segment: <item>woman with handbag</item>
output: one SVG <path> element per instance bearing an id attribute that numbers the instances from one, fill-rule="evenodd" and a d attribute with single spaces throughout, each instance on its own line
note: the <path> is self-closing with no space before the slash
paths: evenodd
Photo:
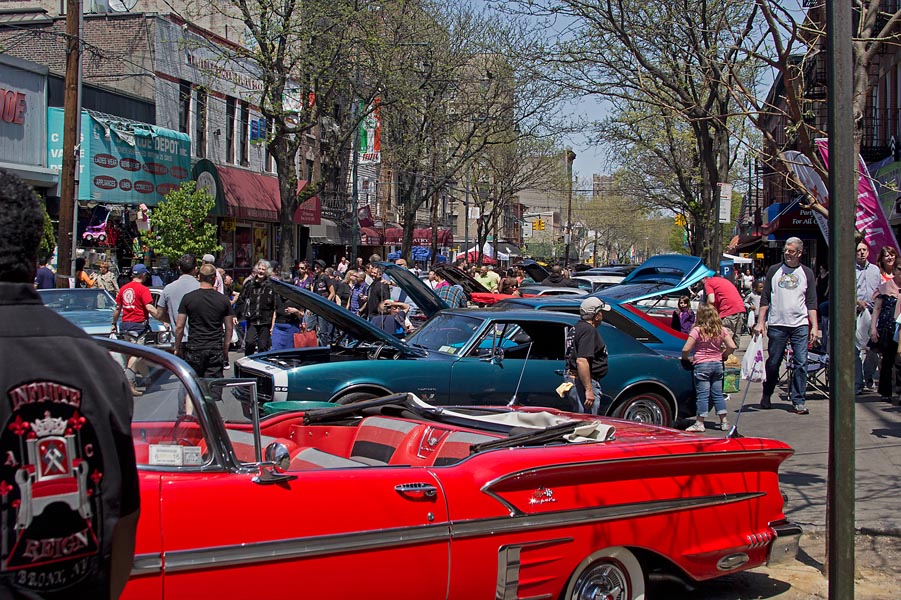
<path id="1" fill-rule="evenodd" d="M 876 290 L 876 296 L 870 328 L 870 346 L 876 348 L 882 353 L 880 365 L 878 391 L 883 401 L 891 402 L 893 395 L 893 368 L 895 378 L 899 387 L 901 387 L 901 373 L 895 363 L 898 351 L 898 343 L 895 338 L 895 328 L 896 320 L 901 310 L 901 302 L 898 301 L 901 296 L 901 264 L 893 266 L 893 278 L 883 282 Z"/>

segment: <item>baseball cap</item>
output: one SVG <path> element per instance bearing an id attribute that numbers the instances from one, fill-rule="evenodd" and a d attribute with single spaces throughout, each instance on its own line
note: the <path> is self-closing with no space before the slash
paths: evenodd
<path id="1" fill-rule="evenodd" d="M 580 313 L 582 317 L 592 317 L 600 311 L 609 311 L 610 307 L 602 300 L 596 297 L 589 297 L 582 301 L 580 305 Z"/>
<path id="2" fill-rule="evenodd" d="M 143 264 L 139 263 L 134 265 L 131 270 L 133 275 L 142 275 L 148 273 L 148 268 Z"/>
<path id="3" fill-rule="evenodd" d="M 207 263 L 214 264 L 215 260 L 215 257 L 211 254 L 204 254 L 202 258 L 202 262 Z"/>
<path id="4" fill-rule="evenodd" d="M 314 261 L 314 265 L 318 266 L 323 269 L 325 269 L 326 265 L 325 261 L 321 259 L 317 259 Z"/>

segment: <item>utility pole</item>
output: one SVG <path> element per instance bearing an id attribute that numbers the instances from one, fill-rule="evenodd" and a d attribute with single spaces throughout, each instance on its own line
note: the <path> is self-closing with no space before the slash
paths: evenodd
<path id="1" fill-rule="evenodd" d="M 568 199 L 567 222 L 565 241 L 565 249 L 564 264 L 568 267 L 570 260 L 570 251 L 572 235 L 572 210 L 573 188 L 572 174 L 573 170 L 573 165 L 576 155 L 571 148 L 566 148 L 566 170 L 568 182 Z"/>
<path id="2" fill-rule="evenodd" d="M 855 303 L 854 231 L 858 178 L 856 167 L 858 157 L 847 150 L 853 147 L 854 118 L 853 109 L 854 85 L 852 35 L 854 22 L 851 3 L 840 0 L 826 0 L 826 44 L 829 169 L 828 193 L 830 198 L 829 223 L 831 285 L 829 293 L 830 307 L 829 347 L 831 354 L 828 366 L 830 387 L 829 408 L 829 446 L 827 488 L 827 552 L 828 598 L 832 600 L 853 600 L 855 580 L 855 403 L 845 400 L 853 397 L 854 359 L 854 345 L 846 342 L 854 336 L 855 320 L 853 311 L 845 310 Z"/>
<path id="3" fill-rule="evenodd" d="M 69 277 L 74 275 L 74 252 L 75 240 L 77 189 L 76 178 L 79 161 L 76 152 L 80 152 L 80 136 L 81 40 L 82 4 L 81 0 L 67 0 L 66 31 L 66 65 L 64 99 L 64 114 L 62 160 L 60 176 L 60 213 L 57 242 L 58 256 L 56 284 L 58 288 L 69 288 Z"/>

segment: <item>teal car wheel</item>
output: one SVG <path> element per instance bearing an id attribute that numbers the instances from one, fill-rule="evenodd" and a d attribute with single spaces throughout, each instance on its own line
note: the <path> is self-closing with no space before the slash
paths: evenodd
<path id="1" fill-rule="evenodd" d="M 673 419 L 671 408 L 664 397 L 659 394 L 651 392 L 639 392 L 619 403 L 613 412 L 612 416 L 642 423 L 663 426 L 671 426 Z"/>

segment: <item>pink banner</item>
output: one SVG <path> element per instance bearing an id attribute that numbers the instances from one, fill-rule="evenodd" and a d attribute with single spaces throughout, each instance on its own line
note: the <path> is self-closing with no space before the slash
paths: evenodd
<path id="1" fill-rule="evenodd" d="M 897 241 L 879 201 L 874 184 L 867 167 L 862 158 L 858 155 L 859 171 L 857 205 L 855 219 L 855 226 L 857 230 L 863 232 L 864 238 L 870 249 L 869 261 L 875 263 L 882 246 L 888 246 L 898 250 L 899 246 Z M 828 167 L 828 139 L 822 138 L 815 141 L 824 162 Z"/>

